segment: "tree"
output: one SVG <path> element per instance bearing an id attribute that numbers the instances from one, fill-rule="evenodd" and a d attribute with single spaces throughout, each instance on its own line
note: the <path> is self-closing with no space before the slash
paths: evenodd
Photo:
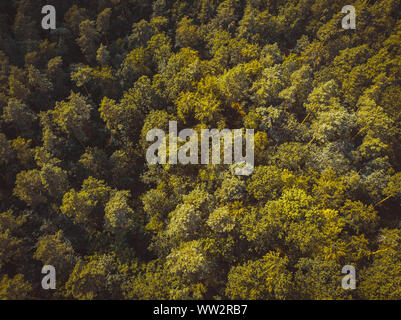
<path id="1" fill-rule="evenodd" d="M 177 101 L 176 100 L 177 107 L 177 111 L 181 119 L 185 121 L 189 121 L 194 118 L 202 122 L 211 122 L 216 119 L 221 118 L 220 113 L 222 109 L 221 103 L 213 94 L 203 95 L 191 92 L 187 92 L 185 93 L 181 93 Z"/>
<path id="2" fill-rule="evenodd" d="M 30 206 L 34 207 L 47 201 L 46 190 L 42 182 L 41 176 L 39 170 L 33 169 L 35 170 L 23 171 L 19 172 L 16 178 L 15 187 L 13 193 L 22 200 L 26 202 Z"/>
<path id="3" fill-rule="evenodd" d="M 193 20 L 188 18 L 189 17 L 184 17 L 179 23 L 176 32 L 176 45 L 181 48 L 190 47 L 195 49 L 199 47 L 203 38 L 201 33 L 198 27 L 193 24 Z"/>
<path id="4" fill-rule="evenodd" d="M 251 89 L 254 94 L 255 100 L 256 103 L 261 106 L 264 106 L 277 103 L 277 98 L 279 94 L 284 88 L 284 83 L 282 73 L 279 66 L 275 64 L 275 66 L 263 70 L 262 76 L 258 81 L 254 82 Z"/>
<path id="5" fill-rule="evenodd" d="M 312 70 L 310 66 L 304 65 L 299 69 L 295 71 L 291 74 L 290 79 L 291 86 L 285 89 L 279 93 L 279 97 L 285 100 L 286 103 L 290 105 L 298 104 L 301 105 L 306 101 L 308 94 L 312 88 L 312 80 L 311 76 L 312 74 Z"/>
<path id="6" fill-rule="evenodd" d="M 87 13 L 85 8 L 78 8 L 78 6 L 76 5 L 72 5 L 66 13 L 64 18 L 68 27 L 77 35 L 79 31 L 80 25 L 87 17 Z"/>
<path id="7" fill-rule="evenodd" d="M 93 148 L 88 147 L 83 155 L 82 154 L 78 162 L 88 171 L 90 175 L 99 178 L 106 178 L 109 176 L 107 173 L 110 167 L 109 160 L 106 153 L 101 149 L 97 147 Z"/>
<path id="8" fill-rule="evenodd" d="M 198 211 L 195 207 L 189 204 L 184 204 L 177 207 L 170 215 L 170 221 L 167 227 L 166 236 L 174 239 L 174 242 L 178 243 L 184 240 L 190 240 L 197 236 L 202 220 L 202 213 Z"/>
<path id="9" fill-rule="evenodd" d="M 381 232 L 378 240 L 379 242 L 378 250 L 372 253 L 372 257 L 373 261 L 371 265 L 367 267 L 361 272 L 359 289 L 363 298 L 379 300 L 385 299 L 396 300 L 400 299 L 401 293 L 399 289 L 399 284 L 401 280 L 400 257 L 399 251 L 400 239 L 400 229 L 383 229 Z"/>
<path id="10" fill-rule="evenodd" d="M 150 39 L 155 35 L 155 30 L 151 23 L 143 19 L 138 22 L 133 24 L 131 34 L 130 34 L 128 39 L 130 48 L 145 47 Z"/>
<path id="11" fill-rule="evenodd" d="M 0 270 L 2 270 L 4 266 L 17 265 L 20 263 L 27 251 L 27 249 L 22 239 L 20 238 L 21 234 L 21 229 L 27 221 L 27 215 L 16 216 L 12 210 L 7 210 L 6 212 L 0 213 Z M 7 281 L 3 286 L 12 285 L 12 282 L 7 285 Z M 6 287 L 0 286 L 1 289 Z"/>
<path id="12" fill-rule="evenodd" d="M 211 271 L 211 266 L 208 260 L 202 247 L 202 243 L 198 240 L 194 240 L 194 241 L 183 243 L 179 248 L 173 249 L 166 259 L 166 264 L 170 273 L 184 278 L 185 279 L 193 279 L 195 283 L 197 279 L 203 279 L 208 276 Z"/>
<path id="13" fill-rule="evenodd" d="M 26 102 L 28 99 L 31 93 L 29 89 L 27 87 L 25 76 L 23 70 L 20 69 L 14 66 L 12 66 L 10 70 L 10 73 L 8 78 L 9 94 L 10 96 L 22 101 Z"/>
<path id="14" fill-rule="evenodd" d="M 148 42 L 148 48 L 151 53 L 153 63 L 157 68 L 159 72 L 163 71 L 166 67 L 169 60 L 173 54 L 172 50 L 171 39 L 163 33 L 158 33 L 153 36 Z"/>
<path id="15" fill-rule="evenodd" d="M 383 154 L 388 147 L 389 136 L 393 136 L 394 125 L 392 120 L 384 111 L 381 107 L 377 106 L 374 101 L 366 97 L 361 97 L 358 103 L 359 107 L 357 114 L 357 122 L 361 128 L 361 132 L 365 135 L 363 142 L 359 148 L 363 157 L 367 158 L 376 157 Z"/>
<path id="16" fill-rule="evenodd" d="M 110 58 L 110 53 L 106 46 L 105 47 L 102 43 L 97 51 L 96 60 L 103 66 L 104 66 L 108 65 Z"/>
<path id="17" fill-rule="evenodd" d="M 136 299 L 140 300 L 155 299 L 170 299 L 170 289 L 171 285 L 176 285 L 177 278 L 172 277 L 158 261 L 150 261 L 148 264 L 144 265 L 141 271 L 130 281 L 123 286 L 124 294 L 124 299 Z"/>
<path id="18" fill-rule="evenodd" d="M 41 13 L 34 0 L 0 1 L 0 298 L 69 299 L 398 299 L 400 286 L 399 249 L 401 182 L 401 57 L 401 19 L 400 0 L 356 1 L 357 32 L 341 28 L 343 2 L 324 0 L 203 0 L 145 1 L 124 0 L 76 1 L 57 1 L 57 30 L 40 30 Z M 196 136 L 204 129 L 254 129 L 254 172 L 249 176 L 235 175 L 240 164 L 198 165 L 198 137 L 188 137 L 176 144 L 189 163 L 171 164 L 163 159 L 170 154 L 170 121 L 176 121 L 179 129 L 192 128 Z M 57 268 L 57 291 L 40 289 L 40 266 L 51 264 Z M 353 265 L 357 272 L 357 291 L 341 288 L 342 266 Z M 159 149 L 148 133 L 159 128 Z M 148 156 L 157 152 L 162 164 L 152 164 Z"/>
<path id="19" fill-rule="evenodd" d="M 51 82 L 47 77 L 46 74 L 41 73 L 40 71 L 31 65 L 28 68 L 28 82 L 34 90 L 33 91 L 37 90 L 41 93 L 46 94 L 50 94 L 53 89 L 53 86 Z"/>
<path id="20" fill-rule="evenodd" d="M 329 111 L 325 111 L 319 112 L 316 116 L 316 120 L 312 121 L 311 128 L 314 137 L 321 143 L 326 143 L 329 141 L 333 141 L 344 140 L 350 136 L 354 129 L 357 118 L 355 114 L 349 112 L 344 108 L 338 107 L 334 107 Z"/>
<path id="21" fill-rule="evenodd" d="M 88 85 L 93 78 L 93 74 L 94 70 L 90 66 L 78 65 L 74 67 L 75 71 L 71 73 L 71 80 L 75 82 L 77 87 L 82 87 L 82 85 L 85 89 L 86 94 L 89 95 L 88 86 Z"/>
<path id="22" fill-rule="evenodd" d="M 207 224 L 214 232 L 219 233 L 224 233 L 232 231 L 235 228 L 236 224 L 236 220 L 235 216 L 231 213 L 228 207 L 220 207 L 213 211 L 209 216 L 206 222 Z"/>
<path id="23" fill-rule="evenodd" d="M 183 197 L 183 204 L 178 205 L 169 215 L 170 219 L 166 228 L 166 235 L 170 240 L 174 240 L 172 245 L 177 246 L 182 241 L 188 241 L 197 237 L 203 229 L 202 226 L 205 219 L 211 209 L 211 206 L 213 202 L 213 198 L 207 191 L 200 188 L 196 188 Z"/>
<path id="24" fill-rule="evenodd" d="M 296 266 L 298 270 L 295 275 L 295 281 L 298 293 L 297 299 L 320 300 L 332 300 L 334 299 L 339 300 L 352 298 L 350 293 L 349 293 L 341 287 L 341 280 L 344 275 L 341 275 L 342 266 L 334 261 L 326 261 L 319 258 L 312 259 L 308 258 L 301 258 L 298 262 Z"/>
<path id="25" fill-rule="evenodd" d="M 34 151 L 31 146 L 32 146 L 32 140 L 27 140 L 23 138 L 19 137 L 11 141 L 13 152 L 16 156 L 20 163 L 24 168 L 32 168 L 33 164 L 34 156 Z"/>
<path id="26" fill-rule="evenodd" d="M 179 94 L 179 93 L 190 89 L 193 87 L 194 81 L 198 79 L 200 72 L 200 63 L 198 55 L 198 52 L 194 51 L 189 48 L 183 48 L 177 53 L 171 56 L 162 74 L 162 80 L 166 88 L 167 94 L 163 94 L 171 101 L 174 101 Z"/>
<path id="27" fill-rule="evenodd" d="M 110 197 L 111 188 L 107 186 L 105 182 L 91 177 L 90 177 L 83 182 L 81 190 L 78 192 L 73 189 L 64 194 L 60 209 L 62 213 L 74 219 L 74 222 L 83 224 L 88 227 L 89 231 L 95 230 L 103 225 L 104 209 Z"/>
<path id="28" fill-rule="evenodd" d="M 261 200 L 276 199 L 280 195 L 282 190 L 284 186 L 284 182 L 281 175 L 287 171 L 280 171 L 277 167 L 271 166 L 258 166 L 254 172 L 248 185 L 248 193 L 254 196 L 257 200 Z"/>
<path id="29" fill-rule="evenodd" d="M 96 29 L 95 22 L 90 20 L 83 20 L 79 25 L 79 33 L 80 37 L 76 40 L 81 49 L 82 52 L 85 56 L 88 62 L 92 62 L 95 61 L 97 48 L 99 47 L 100 35 Z"/>
<path id="30" fill-rule="evenodd" d="M 134 85 L 134 87 L 124 93 L 123 97 L 117 105 L 115 100 L 104 97 L 99 108 L 101 118 L 106 122 L 106 126 L 114 136 L 127 139 L 128 138 L 132 139 L 138 135 L 141 128 L 135 125 L 133 120 L 141 122 L 145 115 L 146 110 L 153 102 L 153 98 L 152 94 L 149 90 L 150 83 L 148 77 L 141 77 Z"/>
<path id="31" fill-rule="evenodd" d="M 7 138 L 4 134 L 0 133 L 0 165 L 7 165 L 8 163 L 13 157 L 14 156 L 12 148 L 10 143 L 7 139 Z"/>
<path id="32" fill-rule="evenodd" d="M 226 295 L 231 299 L 269 300 L 274 299 L 288 299 L 292 297 L 292 275 L 287 269 L 288 261 L 288 257 L 280 257 L 279 253 L 273 251 L 266 254 L 263 258 L 253 261 L 249 261 L 241 265 L 233 267 L 228 274 L 228 280 L 226 290 Z"/>
<path id="33" fill-rule="evenodd" d="M 233 31 L 236 26 L 236 25 L 238 18 L 238 14 L 239 2 L 235 0 L 227 0 L 222 2 L 218 5 L 217 12 L 217 13 L 213 21 L 214 24 L 219 26 L 229 31 Z"/>
<path id="34" fill-rule="evenodd" d="M 105 8 L 98 16 L 96 22 L 96 28 L 98 32 L 102 34 L 105 38 L 106 39 L 106 43 L 108 43 L 108 35 L 110 28 L 110 21 L 112 13 L 112 9 L 110 8 Z"/>
<path id="35" fill-rule="evenodd" d="M 215 194 L 217 199 L 221 201 L 221 203 L 229 203 L 242 200 L 245 198 L 246 190 L 246 186 L 245 182 L 236 176 L 230 176 L 232 177 L 227 176 L 222 182 L 221 187 L 216 190 Z"/>
<path id="36" fill-rule="evenodd" d="M 51 265 L 55 267 L 57 271 L 57 275 L 56 279 L 58 283 L 55 287 L 61 288 L 64 284 L 77 261 L 77 257 L 73 248 L 71 244 L 64 236 L 61 230 L 52 235 L 47 235 L 40 238 L 36 244 L 36 250 L 33 256 L 36 259 L 42 262 L 43 265 Z"/>
<path id="37" fill-rule="evenodd" d="M 151 57 L 147 48 L 137 48 L 131 51 L 126 57 L 122 66 L 121 74 L 127 82 L 131 83 L 137 80 L 139 77 L 149 75 L 151 74 Z"/>
<path id="38" fill-rule="evenodd" d="M 87 99 L 79 93 L 74 93 L 72 92 L 68 98 L 68 101 L 57 102 L 55 107 L 52 111 L 53 121 L 63 132 L 69 136 L 75 137 L 81 144 L 87 137 L 85 130 L 90 118 L 90 114 L 92 109 L 91 105 L 87 103 Z"/>
<path id="39" fill-rule="evenodd" d="M 85 260 L 78 261 L 73 270 L 65 286 L 67 296 L 76 299 L 82 300 L 103 299 L 107 297 L 110 298 L 117 299 L 121 298 L 121 282 L 124 274 L 119 269 L 123 267 L 115 257 L 111 255 L 94 255 Z"/>
<path id="40" fill-rule="evenodd" d="M 68 176 L 66 171 L 55 165 L 47 163 L 42 166 L 40 173 L 41 180 L 42 184 L 47 191 L 49 195 L 57 199 L 61 199 L 65 192 L 68 190 L 69 186 Z"/>
<path id="41" fill-rule="evenodd" d="M 390 178 L 390 180 L 385 190 L 384 191 L 387 196 L 386 198 L 380 201 L 380 203 L 381 203 L 388 199 L 392 197 L 397 197 L 398 199 L 401 195 L 401 173 L 399 172 L 398 172 Z"/>
<path id="42" fill-rule="evenodd" d="M 130 195 L 130 191 L 117 191 L 110 198 L 105 207 L 105 225 L 106 229 L 111 230 L 114 234 L 123 231 L 121 230 L 126 230 L 132 227 L 134 216 L 134 210 L 129 206 L 128 201 Z"/>
<path id="43" fill-rule="evenodd" d="M 305 102 L 305 107 L 308 112 L 313 114 L 321 111 L 325 111 L 329 109 L 332 105 L 338 105 L 339 101 L 337 94 L 338 87 L 334 80 L 332 80 L 315 87 L 309 95 L 306 104 Z"/>
<path id="44" fill-rule="evenodd" d="M 25 277 L 21 274 L 18 274 L 11 278 L 7 275 L 3 275 L 0 284 L 0 300 L 22 300 L 30 298 L 30 294 L 32 291 L 32 287 L 30 283 L 23 278 Z"/>
<path id="45" fill-rule="evenodd" d="M 33 111 L 28 108 L 25 103 L 20 100 L 12 98 L 8 101 L 8 105 L 4 108 L 2 117 L 5 122 L 12 124 L 16 128 L 17 132 L 22 133 L 26 136 L 32 136 L 32 130 L 35 122 L 37 118 Z"/>

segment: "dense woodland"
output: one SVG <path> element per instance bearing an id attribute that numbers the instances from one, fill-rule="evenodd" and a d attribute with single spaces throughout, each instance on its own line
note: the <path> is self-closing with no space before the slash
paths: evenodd
<path id="1" fill-rule="evenodd" d="M 0 0 L 0 299 L 401 299 L 401 0 L 347 2 L 327 0 L 179 0 L 81 0 Z M 167 132 L 170 119 L 178 121 L 179 128 L 247 128 L 255 130 L 255 170 L 251 176 L 235 176 L 231 165 L 148 165 L 146 161 L 147 131 L 159 127 Z M 342 266 L 353 265 L 357 272 L 357 290 L 345 290 L 341 288 Z M 57 9 L 57 29 L 42 30 L 42 6 L 51 4 Z M 53 265 L 57 271 L 57 290 L 42 290 L 42 266 Z M 357 12 L 357 30 L 342 30 L 343 5 L 353 4 Z"/>

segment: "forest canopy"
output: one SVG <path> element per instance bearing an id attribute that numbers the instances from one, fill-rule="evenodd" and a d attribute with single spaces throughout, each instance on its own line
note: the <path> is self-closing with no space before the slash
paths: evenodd
<path id="1" fill-rule="evenodd" d="M 13 0 L 0 3 L 0 299 L 401 299 L 401 0 L 358 0 L 352 3 L 334 0 L 198 0 L 79 0 Z M 254 129 L 255 167 L 252 176 L 236 176 L 231 165 L 151 165 L 146 162 L 147 133 L 156 127 L 168 132 L 169 121 L 177 121 L 179 128 Z M 41 285 L 43 265 L 53 265 L 57 271 L 56 290 L 44 290 Z M 354 266 L 358 277 L 355 291 L 341 288 L 342 269 L 346 265 Z M 57 10 L 56 29 L 42 29 L 42 7 L 50 4 Z M 342 29 L 343 7 L 352 4 L 356 10 L 356 29 Z"/>

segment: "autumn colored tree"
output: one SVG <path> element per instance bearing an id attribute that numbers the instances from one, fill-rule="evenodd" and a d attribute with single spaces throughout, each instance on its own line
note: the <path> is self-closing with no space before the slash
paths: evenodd
<path id="1" fill-rule="evenodd" d="M 57 12 L 57 29 L 41 29 L 43 0 L 0 1 L 0 299 L 283 299 L 401 299 L 400 239 L 401 221 L 401 9 L 399 0 L 356 1 L 356 30 L 342 28 L 344 2 L 324 0 L 245 0 L 150 0 L 54 1 Z M 162 129 L 169 147 L 174 133 L 170 131 L 170 121 L 176 121 L 178 131 L 191 128 L 199 136 L 203 129 L 254 129 L 254 170 L 250 176 L 235 175 L 238 164 L 150 164 L 146 156 L 150 146 L 149 130 Z M 53 265 L 57 270 L 57 291 L 41 289 L 41 265 Z M 356 268 L 357 279 L 355 291 L 341 288 L 342 268 L 348 264 Z M 201 138 L 177 142 L 178 151 L 200 150 Z M 159 156 L 173 157 L 175 152 L 163 147 L 157 150 Z"/>

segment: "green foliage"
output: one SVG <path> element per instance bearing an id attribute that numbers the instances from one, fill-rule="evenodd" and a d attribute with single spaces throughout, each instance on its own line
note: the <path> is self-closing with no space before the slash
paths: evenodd
<path id="1" fill-rule="evenodd" d="M 309 300 L 341 300 L 350 298 L 350 295 L 338 285 L 341 281 L 342 277 L 340 272 L 342 267 L 341 265 L 333 261 L 326 261 L 318 258 L 312 259 L 302 258 L 298 261 L 297 266 L 298 270 L 295 275 L 295 281 L 296 285 L 299 289 L 299 296 Z"/>
<path id="2" fill-rule="evenodd" d="M 33 169 L 35 170 L 23 171 L 19 172 L 16 178 L 15 186 L 14 190 L 14 194 L 22 200 L 26 202 L 30 206 L 36 206 L 42 203 L 46 202 L 45 192 L 45 188 L 42 182 L 41 176 L 39 170 Z"/>
<path id="3" fill-rule="evenodd" d="M 1 12 L 0 26 L 0 299 L 400 299 L 401 153 L 401 13 L 399 0 L 357 1 L 357 30 L 342 30 L 341 25 L 343 2 L 310 0 L 268 1 L 255 0 L 145 1 L 115 0 L 63 2 L 57 9 L 57 30 L 40 31 L 40 15 L 33 0 L 22 0 Z M 148 165 L 146 158 L 148 131 L 156 128 L 169 132 L 169 121 L 177 121 L 179 129 L 254 129 L 255 165 L 252 176 L 234 176 L 234 165 Z M 44 263 L 57 268 L 57 292 L 41 289 L 37 272 Z M 342 266 L 352 264 L 357 270 L 357 290 L 341 289 Z"/>
<path id="4" fill-rule="evenodd" d="M 6 275 L 3 276 L 0 283 L 0 300 L 19 300 L 28 299 L 32 290 L 32 287 L 30 283 L 24 280 L 24 276 L 21 274 L 17 274 L 14 278 L 10 278 Z"/>
<path id="5" fill-rule="evenodd" d="M 85 132 L 85 128 L 87 123 L 90 118 L 90 114 L 92 107 L 91 105 L 87 103 L 87 98 L 78 93 L 71 93 L 67 101 L 57 102 L 55 107 L 52 113 L 54 123 L 66 134 L 74 137 L 81 141 L 86 138 Z"/>
<path id="6" fill-rule="evenodd" d="M 399 285 L 401 280 L 400 257 L 399 249 L 400 243 L 400 233 L 398 229 L 384 229 L 379 236 L 378 241 L 379 245 L 378 250 L 372 253 L 372 264 L 368 267 L 366 267 L 361 275 L 361 282 L 360 286 L 361 296 L 367 299 L 384 299 L 399 300 L 401 293 L 399 289 Z"/>
<path id="7" fill-rule="evenodd" d="M 109 297 L 113 299 L 117 299 L 121 297 L 121 282 L 123 277 L 124 267 L 111 255 L 104 255 L 102 256 L 91 256 L 85 261 L 79 261 L 75 266 L 65 286 L 67 295 L 79 300 L 98 299 L 104 299 L 105 297 Z"/>
<path id="8" fill-rule="evenodd" d="M 100 36 L 96 28 L 95 22 L 90 20 L 83 20 L 79 25 L 79 33 L 80 37 L 76 40 L 86 58 L 89 62 L 94 61 L 99 42 Z"/>
<path id="9" fill-rule="evenodd" d="M 110 197 L 111 188 L 106 185 L 104 181 L 103 181 L 90 177 L 83 182 L 81 190 L 78 192 L 73 189 L 64 194 L 60 209 L 62 213 L 73 218 L 76 223 L 82 223 L 88 226 L 90 229 L 98 227 L 103 214 L 104 208 Z"/>
<path id="10" fill-rule="evenodd" d="M 12 210 L 9 210 L 0 214 L 0 268 L 6 264 L 16 264 L 25 252 L 26 250 L 21 239 L 17 236 L 19 233 L 19 229 L 27 222 L 27 217 L 23 216 L 15 217 Z M 18 282 L 20 277 L 15 281 Z M 13 285 L 11 281 L 9 285 Z M 6 280 L 2 279 L 7 282 L 7 277 Z M 6 286 L 6 282 L 4 285 Z"/>
<path id="11" fill-rule="evenodd" d="M 117 191 L 110 199 L 107 203 L 105 207 L 105 227 L 115 233 L 120 232 L 125 229 L 129 229 L 131 224 L 133 223 L 134 214 L 134 210 L 129 206 L 127 202 L 130 195 L 130 191 Z"/>
<path id="12" fill-rule="evenodd" d="M 16 127 L 19 132 L 24 133 L 24 136 L 28 136 L 32 135 L 32 127 L 36 119 L 36 115 L 27 107 L 25 103 L 17 99 L 10 99 L 7 106 L 4 106 L 2 119 L 7 123 L 11 123 Z"/>
<path id="13" fill-rule="evenodd" d="M 55 267 L 57 271 L 57 276 L 56 278 L 57 282 L 56 287 L 62 287 L 67 279 L 69 274 L 73 269 L 77 259 L 73 248 L 70 242 L 63 237 L 63 233 L 61 230 L 53 235 L 46 235 L 39 239 L 36 245 L 36 250 L 33 257 L 38 260 L 44 265 L 51 265 Z"/>
<path id="14" fill-rule="evenodd" d="M 185 279 L 205 279 L 211 271 L 211 267 L 202 244 L 200 240 L 194 240 L 196 241 L 187 242 L 178 248 L 172 250 L 170 254 L 166 258 L 166 264 L 172 274 L 181 277 Z"/>
<path id="15" fill-rule="evenodd" d="M 232 299 L 266 300 L 279 299 L 286 299 L 291 298 L 292 292 L 292 275 L 287 269 L 288 257 L 282 257 L 276 252 L 269 252 L 261 259 L 253 261 L 249 261 L 242 265 L 232 268 L 228 275 L 228 281 L 226 290 L 226 294 Z"/>

